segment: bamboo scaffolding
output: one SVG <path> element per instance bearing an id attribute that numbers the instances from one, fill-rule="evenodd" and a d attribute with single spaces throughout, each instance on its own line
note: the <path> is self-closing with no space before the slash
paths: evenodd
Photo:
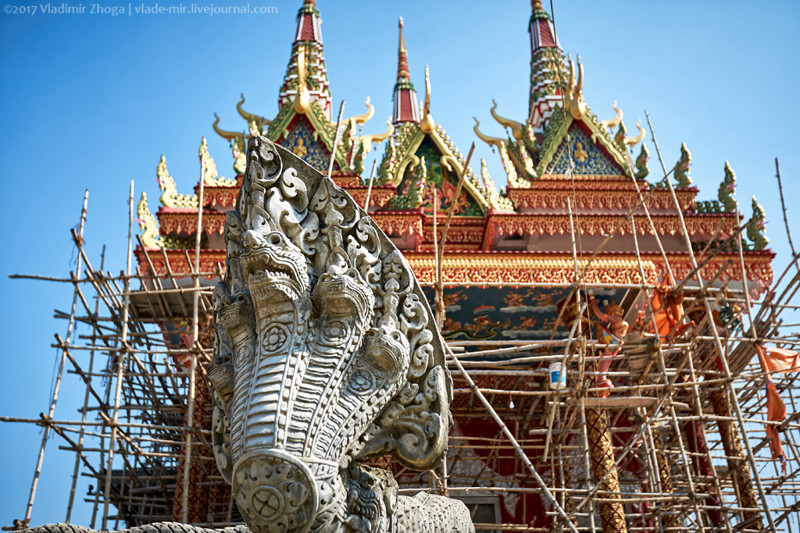
<path id="1" fill-rule="evenodd" d="M 595 365 L 611 345 L 592 338 L 592 326 L 578 320 L 548 340 L 452 340 L 446 343 L 447 363 L 454 373 L 453 417 L 478 417 L 498 426 L 497 434 L 479 437 L 455 432 L 450 438 L 450 452 L 441 469 L 421 474 L 398 468 L 395 472 L 403 494 L 438 491 L 456 498 L 493 497 L 524 498 L 537 494 L 545 503 L 544 514 L 554 527 L 547 529 L 532 525 L 478 523 L 483 530 L 550 531 L 559 528 L 585 533 L 601 531 L 600 508 L 611 503 L 624 507 L 627 531 L 667 531 L 738 532 L 762 530 L 798 532 L 800 503 L 800 404 L 798 372 L 770 374 L 790 413 L 783 422 L 768 421 L 763 370 L 752 360 L 755 343 L 792 348 L 800 344 L 795 321 L 782 318 L 800 307 L 793 303 L 800 286 L 797 257 L 793 257 L 761 303 L 750 299 L 748 282 L 719 281 L 724 269 L 732 264 L 744 272 L 745 261 L 740 233 L 720 244 L 718 232 L 696 259 L 684 224 L 680 236 L 693 263 L 689 276 L 674 283 L 686 291 L 685 312 L 703 314 L 690 338 L 645 332 L 626 341 L 605 375 L 618 382 L 609 398 L 600 398 Z M 71 309 L 56 314 L 67 322 L 67 335 L 56 337 L 58 375 L 75 374 L 80 408 L 74 418 L 56 413 L 55 406 L 41 417 L 0 416 L 0 422 L 31 424 L 59 437 L 58 449 L 75 455 L 68 483 L 67 521 L 74 515 L 76 497 L 92 507 L 92 515 L 106 527 L 172 519 L 177 497 L 185 520 L 190 490 L 211 493 L 224 486 L 210 451 L 210 421 L 200 415 L 198 397 L 211 347 L 202 344 L 199 326 L 201 314 L 210 311 L 210 288 L 203 279 L 222 274 L 201 272 L 199 233 L 189 272 L 176 273 L 162 248 L 163 269 L 156 271 L 151 253 L 140 242 L 140 271 L 131 270 L 133 235 L 129 239 L 127 271 L 115 276 L 94 268 L 86 253 L 82 225 L 73 233 L 79 264 L 69 278 L 15 275 L 19 279 L 71 284 L 74 290 Z M 645 265 L 635 226 L 650 223 L 645 191 L 638 192 L 640 203 L 625 216 L 632 226 L 636 263 L 642 284 L 585 283 L 590 252 L 583 251 L 572 197 L 566 202 L 571 226 L 572 284 L 518 283 L 519 288 L 560 288 L 575 295 L 582 316 L 589 305 L 585 296 L 594 289 L 617 289 L 637 297 L 650 324 L 654 314 L 650 298 L 657 286 L 644 282 Z M 605 411 L 613 467 L 620 478 L 616 489 L 608 491 L 606 474 L 594 478 L 586 413 Z M 196 525 L 213 529 L 240 523 L 228 489 L 210 498 L 206 515 Z M 445 287 L 470 285 L 444 280 L 447 222 L 442 229 L 438 212 L 435 217 L 435 286 L 442 302 Z M 712 311 L 725 303 L 741 305 L 747 318 L 739 328 L 723 332 L 713 325 Z M 711 275 L 699 276 L 702 260 L 720 251 L 723 243 L 734 244 L 736 256 Z M 744 463 L 751 474 L 759 508 L 742 504 L 743 489 L 734 467 Z M 771 453 L 766 428 L 778 428 L 786 453 L 787 474 Z M 567 388 L 549 390 L 548 366 L 556 361 L 569 377 Z M 720 431 L 730 425 L 741 440 L 743 454 L 727 448 Z M 174 342 L 181 321 L 191 326 L 192 346 Z M 715 412 L 711 397 L 726 393 L 726 413 Z M 675 258 L 654 234 L 666 267 Z M 79 477 L 96 485 L 82 499 L 79 495 Z M 59 378 L 51 406 L 71 380 Z M 665 166 L 663 182 L 680 212 Z M 45 453 L 43 445 L 33 473 L 38 481 Z M 206 473 L 196 484 L 188 474 L 190 466 Z M 75 325 L 85 323 L 89 333 L 75 335 Z M 500 473 L 506 465 L 514 465 L 512 477 Z M 34 507 L 32 498 L 25 514 L 29 520 Z M 668 465 L 668 477 L 662 477 L 661 463 Z M 475 283 L 483 288 L 507 285 Z M 131 192 L 129 226 L 133 222 Z"/>

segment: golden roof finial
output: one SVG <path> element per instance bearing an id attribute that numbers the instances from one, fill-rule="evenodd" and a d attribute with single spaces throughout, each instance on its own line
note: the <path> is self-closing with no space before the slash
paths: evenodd
<path id="1" fill-rule="evenodd" d="M 538 9 L 543 9 L 543 5 L 541 0 L 532 0 L 531 4 L 534 11 Z"/>
<path id="2" fill-rule="evenodd" d="M 493 105 L 490 110 L 492 117 L 502 126 L 510 129 L 513 137 L 516 141 L 521 141 L 524 135 L 525 129 L 525 125 L 510 119 L 501 116 L 496 113 L 497 103 L 493 98 Z"/>
<path id="3" fill-rule="evenodd" d="M 616 118 L 600 121 L 601 126 L 608 129 L 617 127 L 621 123 L 623 118 L 623 114 L 622 110 L 618 107 L 616 99 L 613 104 L 613 108 L 616 112 Z"/>
<path id="4" fill-rule="evenodd" d="M 635 137 L 624 137 L 624 143 L 632 148 L 634 146 L 643 140 L 645 136 L 645 131 L 641 124 L 641 118 L 637 122 L 636 126 L 640 133 Z"/>
<path id="5" fill-rule="evenodd" d="M 202 174 L 202 179 L 206 185 L 212 185 L 216 184 L 218 174 L 215 162 L 208 150 L 206 137 L 202 137 L 201 144 L 198 152 L 201 164 Z"/>
<path id="6" fill-rule="evenodd" d="M 473 128 L 475 133 L 479 138 L 490 146 L 494 146 L 501 150 L 505 145 L 505 140 L 497 137 L 493 137 L 485 134 L 480 131 L 479 128 L 480 123 L 476 117 L 473 117 L 475 124 Z"/>
<path id="7" fill-rule="evenodd" d="M 137 205 L 137 216 L 140 229 L 144 231 L 141 236 L 141 241 L 145 248 L 162 248 L 164 245 L 163 238 L 159 235 L 158 224 L 155 218 L 148 208 L 147 197 L 143 190 L 139 203 Z"/>
<path id="8" fill-rule="evenodd" d="M 304 114 L 309 110 L 311 105 L 310 94 L 306 82 L 306 58 L 304 48 L 301 46 L 298 53 L 297 62 L 297 71 L 298 75 L 297 82 L 297 94 L 294 100 L 293 106 L 295 111 L 300 114 Z"/>
<path id="9" fill-rule="evenodd" d="M 355 124 L 359 126 L 363 126 L 367 122 L 374 116 L 374 106 L 370 104 L 371 98 L 368 96 L 366 99 L 365 104 L 367 107 L 367 111 L 363 114 L 354 116 L 349 119 Z"/>
<path id="10" fill-rule="evenodd" d="M 581 119 L 587 110 L 587 107 L 582 94 L 584 70 L 583 72 L 583 66 L 580 62 L 580 55 L 577 56 L 578 72 L 577 84 L 575 78 L 575 63 L 568 57 L 570 67 L 568 83 L 566 94 L 564 95 L 565 105 L 574 119 Z"/>
<path id="11" fill-rule="evenodd" d="M 371 150 L 373 142 L 376 144 L 385 140 L 394 134 L 395 129 L 391 121 L 390 117 L 386 122 L 389 128 L 383 133 L 379 134 L 365 135 L 361 136 L 361 141 L 364 153 L 369 153 Z"/>
<path id="12" fill-rule="evenodd" d="M 420 123 L 420 128 L 424 133 L 429 134 L 433 132 L 435 124 L 430 113 L 431 88 L 428 65 L 425 66 L 425 96 L 423 112 L 423 117 Z"/>
<path id="13" fill-rule="evenodd" d="M 242 143 L 242 146 L 244 146 L 244 134 L 240 132 L 235 132 L 224 130 L 218 127 L 220 119 L 217 113 L 214 113 L 215 120 L 212 127 L 217 134 L 229 141 L 238 143 Z"/>
<path id="14" fill-rule="evenodd" d="M 259 133 L 263 130 L 263 125 L 270 125 L 272 122 L 262 117 L 248 112 L 243 109 L 242 105 L 245 101 L 245 97 L 242 92 L 240 101 L 236 104 L 237 111 L 244 120 L 249 124 L 254 122 L 258 125 Z"/>

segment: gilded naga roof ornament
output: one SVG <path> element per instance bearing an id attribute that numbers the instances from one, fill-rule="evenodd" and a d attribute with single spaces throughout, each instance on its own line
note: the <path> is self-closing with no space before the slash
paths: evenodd
<path id="1" fill-rule="evenodd" d="M 232 186 L 236 185 L 236 180 L 232 180 L 218 175 L 217 167 L 213 158 L 208 150 L 206 137 L 203 137 L 199 148 L 198 153 L 200 159 L 202 180 L 206 186 Z"/>
<path id="2" fill-rule="evenodd" d="M 241 146 L 244 146 L 244 135 L 242 132 L 238 132 L 223 130 L 217 126 L 219 125 L 220 119 L 217 113 L 214 113 L 215 120 L 212 125 L 215 132 L 220 136 L 230 142 L 234 142 L 241 143 Z"/>
<path id="3" fill-rule="evenodd" d="M 248 130 L 250 135 L 252 136 L 256 136 L 261 134 L 261 133 L 257 124 L 256 121 L 250 121 L 248 125 Z"/>
<path id="4" fill-rule="evenodd" d="M 145 248 L 162 248 L 164 245 L 163 238 L 159 236 L 158 225 L 155 218 L 148 208 L 146 193 L 143 191 L 139 202 L 137 206 L 137 217 L 140 229 L 144 231 L 141 236 L 141 242 Z"/>
<path id="5" fill-rule="evenodd" d="M 223 130 L 217 126 L 221 118 L 214 112 L 215 120 L 212 126 L 216 133 L 230 142 L 234 163 L 233 167 L 238 176 L 244 174 L 246 166 L 246 156 L 244 152 L 245 142 L 245 134 L 241 132 L 235 132 Z M 257 128 L 254 122 L 251 122 L 250 134 L 258 134 L 258 132 L 253 133 Z"/>
<path id="6" fill-rule="evenodd" d="M 232 149 L 232 155 L 234 159 L 234 163 L 233 167 L 235 172 L 239 175 L 243 175 L 246 170 L 246 156 L 244 148 L 244 143 L 240 146 L 239 144 L 234 142 L 231 147 Z"/>
<path id="7" fill-rule="evenodd" d="M 581 119 L 587 111 L 587 106 L 584 99 L 582 91 L 583 86 L 584 74 L 583 66 L 580 62 L 580 55 L 577 56 L 578 74 L 578 78 L 576 83 L 575 76 L 575 63 L 569 58 L 569 76 L 567 89 L 564 95 L 564 104 L 574 119 Z"/>
<path id="8" fill-rule="evenodd" d="M 521 123 L 501 116 L 496 113 L 497 103 L 493 98 L 493 104 L 490 110 L 492 117 L 501 125 L 505 128 L 510 128 L 512 136 L 518 142 L 522 140 L 524 136 L 526 126 Z"/>
<path id="9" fill-rule="evenodd" d="M 161 204 L 169 208 L 192 208 L 196 209 L 198 205 L 198 201 L 196 195 L 182 194 L 178 194 L 175 182 L 167 170 L 165 156 L 162 154 L 157 168 L 157 181 L 162 192 L 160 199 Z M 143 201 L 146 209 L 146 197 Z M 140 220 L 146 220 L 140 216 Z"/>
<path id="10" fill-rule="evenodd" d="M 617 105 L 617 101 L 615 100 L 612 107 L 616 111 L 616 115 L 614 118 L 598 122 L 601 126 L 606 129 L 612 129 L 618 127 L 622 121 L 623 117 L 623 113 L 621 109 Z"/>
<path id="11" fill-rule="evenodd" d="M 634 146 L 643 140 L 645 136 L 645 131 L 641 124 L 641 118 L 637 122 L 636 127 L 639 131 L 638 135 L 634 137 L 624 137 L 624 144 L 632 148 Z"/>
<path id="12" fill-rule="evenodd" d="M 496 137 L 489 136 L 481 132 L 478 128 L 480 123 L 476 117 L 473 117 L 476 123 L 473 129 L 475 133 L 479 138 L 490 146 L 496 147 L 500 156 L 503 167 L 507 174 L 508 183 L 510 187 L 519 188 L 530 188 L 530 181 L 520 178 L 517 173 L 516 168 L 509 155 L 506 140 Z"/>
<path id="13" fill-rule="evenodd" d="M 681 148 L 681 155 L 679 160 L 674 167 L 674 177 L 676 180 L 679 188 L 685 188 L 690 186 L 692 182 L 691 177 L 690 179 L 689 174 L 691 163 L 691 153 L 683 142 Z"/>
<path id="14" fill-rule="evenodd" d="M 307 69 L 305 50 L 301 47 L 298 54 L 297 65 L 297 81 L 298 91 L 293 103 L 293 107 L 296 112 L 300 114 L 304 114 L 310 109 L 311 103 L 310 95 L 306 81 Z"/>
<path id="15" fill-rule="evenodd" d="M 425 73 L 425 97 L 421 123 L 420 124 L 420 128 L 424 133 L 429 134 L 433 132 L 435 124 L 430 113 L 431 87 L 429 73 L 429 68 L 426 64 Z"/>
<path id="16" fill-rule="evenodd" d="M 367 110 L 364 114 L 352 116 L 348 120 L 354 124 L 360 127 L 370 120 L 374 115 L 374 106 L 372 106 L 370 102 L 371 100 L 369 96 L 366 99 L 365 103 Z"/>
<path id="17" fill-rule="evenodd" d="M 361 138 L 362 147 L 365 154 L 370 152 L 372 148 L 372 143 L 376 144 L 385 140 L 394 134 L 395 129 L 390 118 L 386 121 L 388 128 L 385 132 L 378 134 L 366 135 L 362 135 Z"/>
<path id="18" fill-rule="evenodd" d="M 257 126 L 259 133 L 264 130 L 264 126 L 269 126 L 272 122 L 263 117 L 248 112 L 243 109 L 242 105 L 245 101 L 245 97 L 243 93 L 240 94 L 241 98 L 236 107 L 239 114 L 249 125 L 253 123 Z"/>
<path id="19" fill-rule="evenodd" d="M 489 174 L 485 159 L 481 158 L 480 165 L 481 163 L 481 177 L 483 182 L 486 199 L 490 208 L 501 211 L 512 212 L 514 211 L 514 207 L 512 201 L 506 197 L 502 196 L 498 190 L 494 182 Z"/>
<path id="20" fill-rule="evenodd" d="M 487 135 L 483 133 L 479 130 L 480 122 L 476 117 L 473 117 L 475 124 L 473 128 L 476 135 L 483 141 L 490 146 L 496 147 L 499 149 L 505 149 L 505 145 L 506 141 L 500 138 Z"/>

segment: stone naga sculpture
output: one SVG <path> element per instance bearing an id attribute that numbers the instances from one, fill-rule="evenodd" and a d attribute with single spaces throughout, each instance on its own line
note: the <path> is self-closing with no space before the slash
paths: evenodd
<path id="1" fill-rule="evenodd" d="M 424 471 L 438 465 L 445 454 L 452 384 L 444 362 L 443 346 L 427 302 L 406 260 L 377 226 L 337 185 L 283 148 L 258 135 L 249 139 L 246 171 L 235 211 L 226 213 L 227 270 L 214 292 L 214 313 L 217 329 L 213 361 L 207 372 L 215 400 L 212 434 L 216 462 L 223 477 L 232 485 L 236 503 L 249 528 L 256 533 L 305 532 L 474 532 L 467 508 L 461 502 L 427 494 L 410 497 L 397 496 L 397 485 L 390 472 L 365 466 L 359 461 L 388 454 L 407 467 Z"/>

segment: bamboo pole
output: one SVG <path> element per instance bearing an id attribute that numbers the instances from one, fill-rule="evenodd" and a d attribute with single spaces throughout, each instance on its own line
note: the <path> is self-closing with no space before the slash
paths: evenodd
<path id="1" fill-rule="evenodd" d="M 330 180 L 331 178 L 336 155 L 337 150 L 341 137 L 341 124 L 345 102 L 343 99 L 340 104 L 338 116 L 336 124 L 336 128 L 334 134 L 334 138 L 333 145 L 331 149 L 331 156 L 329 163 L 327 174 L 327 178 Z"/>
<path id="2" fill-rule="evenodd" d="M 134 180 L 130 182 L 129 205 L 128 241 L 126 267 L 124 282 L 124 290 L 122 312 L 122 330 L 119 344 L 126 348 L 117 355 L 116 362 L 116 377 L 113 415 L 110 422 L 111 428 L 111 434 L 109 440 L 108 454 L 104 492 L 104 500 L 102 522 L 102 528 L 107 530 L 109 504 L 110 504 L 114 454 L 114 447 L 117 437 L 118 429 L 117 425 L 122 387 L 122 383 L 128 349 L 127 341 L 129 326 L 128 322 L 130 302 L 130 280 L 132 257 L 132 235 L 134 207 Z"/>
<path id="3" fill-rule="evenodd" d="M 369 213 L 370 202 L 375 173 L 377 161 L 377 159 L 373 161 L 372 169 L 371 169 L 367 192 L 364 205 L 364 212 Z"/>
<path id="4" fill-rule="evenodd" d="M 198 198 L 197 227 L 195 238 L 195 262 L 193 276 L 192 329 L 192 344 L 190 354 L 190 360 L 188 394 L 185 422 L 186 431 L 185 438 L 185 456 L 182 475 L 181 510 L 181 519 L 183 523 L 188 523 L 189 498 L 191 489 L 190 479 L 194 430 L 194 420 L 196 385 L 197 364 L 199 340 L 199 296 L 200 280 L 201 242 L 203 230 L 202 225 L 204 206 L 204 183 L 205 165 L 204 154 L 200 156 L 200 174 Z"/>
<path id="5" fill-rule="evenodd" d="M 446 244 L 446 240 L 449 230 L 454 212 L 452 202 L 447 215 L 438 251 L 438 263 L 440 266 L 443 262 L 443 257 Z M 475 146 L 473 141 L 461 172 L 459 178 L 453 197 L 453 203 L 455 203 L 460 195 L 466 174 L 469 170 L 469 165 Z"/>
<path id="6" fill-rule="evenodd" d="M 30 490 L 23 523 L 27 527 L 30 523 L 39 480 L 43 464 L 45 450 L 50 430 L 49 424 L 44 429 Z M 64 368 L 67 357 L 66 350 L 61 350 L 60 360 L 47 417 L 49 419 L 53 418 L 58 400 Z M 84 229 L 88 204 L 89 190 L 86 188 L 81 211 L 78 234 L 79 239 L 75 239 L 75 245 L 79 250 L 82 246 Z M 75 322 L 74 318 L 78 299 L 78 290 L 76 285 L 71 306 L 70 317 L 67 328 L 66 336 L 68 343 L 71 338 Z M 79 252 L 76 271 L 80 272 L 82 268 L 81 255 Z"/>
<path id="7" fill-rule="evenodd" d="M 778 183 L 779 195 L 781 203 L 782 213 L 789 245 L 792 252 L 793 257 L 797 257 L 797 253 L 794 247 L 789 226 L 783 191 L 778 158 L 775 156 L 775 162 L 776 178 Z"/>

